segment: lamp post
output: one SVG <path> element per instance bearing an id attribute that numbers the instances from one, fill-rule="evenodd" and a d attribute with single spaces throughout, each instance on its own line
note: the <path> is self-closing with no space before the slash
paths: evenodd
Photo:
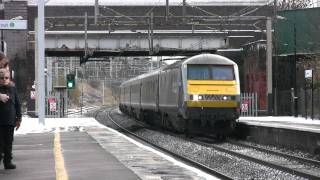
<path id="1" fill-rule="evenodd" d="M 268 114 L 271 116 L 273 113 L 273 97 L 272 92 L 273 88 L 272 79 L 272 19 L 269 17 L 267 17 L 266 22 L 266 26 L 267 44 L 266 58 L 267 66 L 267 94 L 268 110 Z"/>
<path id="2" fill-rule="evenodd" d="M 293 79 L 294 95 L 293 99 L 294 105 L 294 116 L 297 117 L 298 117 L 298 104 L 297 99 L 298 101 L 297 94 L 297 82 L 296 82 L 297 80 L 296 75 L 297 77 L 296 69 L 297 53 L 297 49 L 296 45 L 297 47 L 296 40 L 296 24 L 294 21 L 293 25 L 294 35 L 293 39 L 294 37 L 294 57 L 293 68 L 294 66 L 293 75 Z"/>
<path id="3" fill-rule="evenodd" d="M 44 0 L 38 0 L 38 14 L 37 41 L 37 45 L 38 53 L 37 51 L 38 57 L 38 70 L 37 68 L 38 75 L 37 73 L 38 79 L 37 85 L 38 91 L 37 90 L 38 97 L 38 112 L 39 124 L 45 125 L 45 84 L 44 73 L 45 63 L 44 65 L 45 59 L 45 37 L 44 12 Z"/>

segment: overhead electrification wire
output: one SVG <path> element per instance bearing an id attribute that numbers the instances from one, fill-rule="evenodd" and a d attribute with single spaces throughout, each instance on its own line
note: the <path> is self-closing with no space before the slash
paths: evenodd
<path id="1" fill-rule="evenodd" d="M 240 16 L 245 16 L 257 11 L 258 10 L 262 8 L 267 6 L 268 5 L 272 2 L 271 0 L 267 0 L 267 2 L 263 5 L 258 8 L 252 9 L 254 10 L 246 11 L 251 7 L 247 7 L 243 9 L 242 9 L 238 12 L 232 14 L 240 14 Z M 190 45 L 190 49 L 191 49 L 197 46 L 201 43 L 203 42 L 201 41 L 199 41 Z M 224 23 L 221 22 L 227 21 L 229 22 L 230 19 L 228 18 L 224 18 L 222 19 L 221 20 L 221 21 L 220 20 L 222 27 Z M 197 7 L 198 10 L 202 9 L 202 8 L 195 6 L 191 6 L 192 7 Z M 255 23 L 251 26 L 257 27 L 256 24 L 258 23 Z M 215 17 L 220 16 L 215 14 L 214 14 Z M 210 29 L 211 29 L 210 26 L 205 26 Z M 190 6 L 188 3 L 187 5 L 189 5 Z M 214 29 L 216 28 L 211 28 Z M 259 29 L 261 29 L 260 27 Z M 221 31 L 223 31 L 222 29 Z"/>

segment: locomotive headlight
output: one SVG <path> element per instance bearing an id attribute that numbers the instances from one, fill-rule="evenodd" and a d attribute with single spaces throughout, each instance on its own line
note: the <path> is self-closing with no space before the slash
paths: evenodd
<path id="1" fill-rule="evenodd" d="M 227 100 L 228 99 L 227 96 L 223 96 L 223 100 Z"/>
<path id="2" fill-rule="evenodd" d="M 198 101 L 199 100 L 199 96 L 195 94 L 194 96 L 193 94 L 193 99 L 194 101 Z"/>
<path id="3" fill-rule="evenodd" d="M 202 95 L 192 94 L 194 95 L 190 95 L 190 100 L 196 101 L 201 100 L 203 100 L 203 95 Z"/>

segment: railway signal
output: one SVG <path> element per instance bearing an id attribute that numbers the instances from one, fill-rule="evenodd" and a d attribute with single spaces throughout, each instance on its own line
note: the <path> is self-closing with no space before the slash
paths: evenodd
<path id="1" fill-rule="evenodd" d="M 74 89 L 75 87 L 75 74 L 67 74 L 66 79 L 67 79 L 66 83 L 68 83 L 66 85 L 68 89 Z"/>

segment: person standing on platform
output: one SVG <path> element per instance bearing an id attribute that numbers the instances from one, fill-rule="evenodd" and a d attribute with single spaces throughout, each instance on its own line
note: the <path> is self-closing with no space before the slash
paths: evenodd
<path id="1" fill-rule="evenodd" d="M 0 51 L 0 69 L 4 69 L 2 68 L 9 70 L 9 60 L 5 54 L 4 53 Z M 9 96 L 5 95 L 7 94 L 1 94 L 0 92 L 0 101 L 4 103 L 5 103 L 9 100 Z"/>
<path id="2" fill-rule="evenodd" d="M 22 114 L 21 113 L 21 106 L 18 98 L 16 89 L 15 85 L 11 80 L 10 75 L 10 71 L 3 67 L 0 71 L 0 93 L 8 96 L 9 97 L 6 102 L 0 101 L 0 163 L 3 157 L 4 169 L 15 169 L 16 165 L 12 163 L 12 146 L 15 126 L 17 131 L 20 127 Z"/>

